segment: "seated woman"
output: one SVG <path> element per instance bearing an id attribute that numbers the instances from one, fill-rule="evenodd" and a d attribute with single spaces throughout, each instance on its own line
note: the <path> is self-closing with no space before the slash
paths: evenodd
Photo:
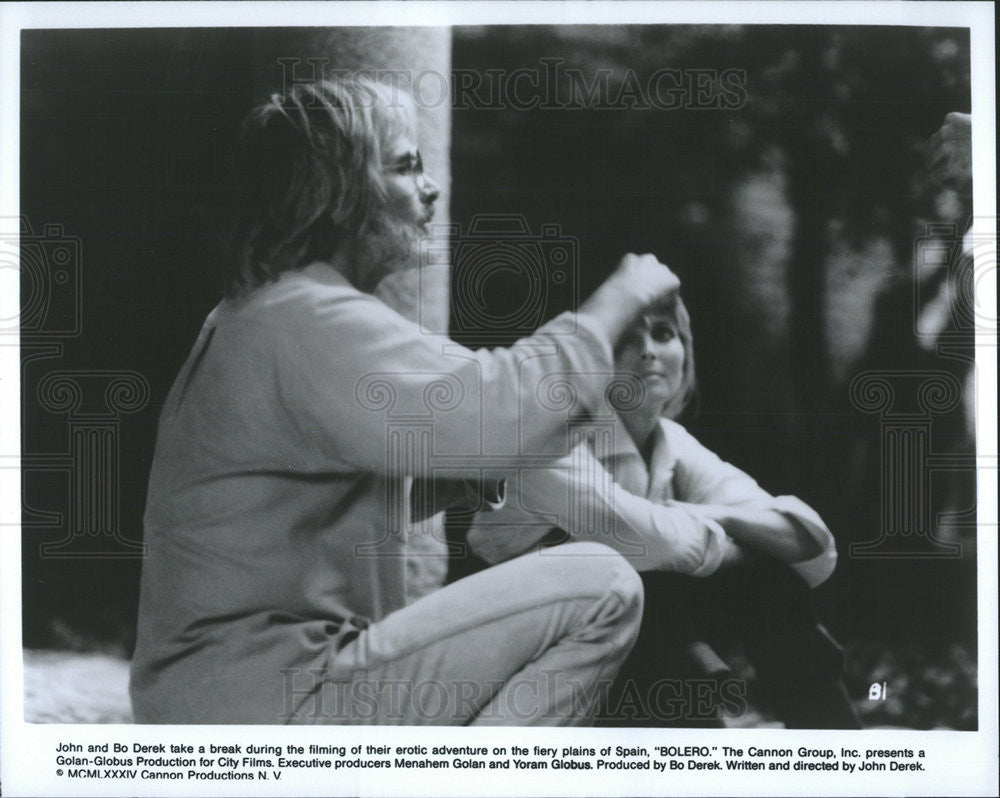
<path id="1" fill-rule="evenodd" d="M 741 641 L 756 671 L 754 701 L 768 705 L 789 728 L 855 728 L 859 725 L 841 680 L 842 652 L 815 617 L 808 592 L 831 576 L 836 564 L 835 540 L 821 518 L 797 497 L 769 495 L 747 474 L 710 452 L 675 421 L 695 390 L 695 371 L 690 321 L 680 296 L 675 295 L 642 316 L 615 349 L 615 376 L 608 382 L 606 415 L 591 415 L 574 430 L 579 443 L 553 468 L 521 468 L 516 480 L 509 480 L 507 508 L 478 516 L 468 536 L 473 550 L 489 562 L 499 562 L 535 546 L 541 556 L 558 556 L 560 549 L 546 547 L 564 539 L 599 540 L 625 556 L 644 577 L 646 608 L 638 641 L 612 689 L 609 704 L 612 721 L 633 725 L 701 725 L 706 719 L 717 724 L 720 688 L 678 690 L 679 676 L 728 675 L 726 667 L 703 642 Z M 740 685 L 729 684 L 728 709 L 746 707 Z M 688 668 L 693 653 L 701 668 Z"/>

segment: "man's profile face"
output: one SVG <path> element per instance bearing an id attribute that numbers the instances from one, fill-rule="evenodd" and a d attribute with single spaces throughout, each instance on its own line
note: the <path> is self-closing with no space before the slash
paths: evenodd
<path id="1" fill-rule="evenodd" d="M 434 214 L 434 204 L 440 193 L 439 188 L 432 178 L 424 172 L 420 154 L 412 134 L 404 134 L 395 140 L 383 157 L 383 178 L 387 195 L 385 210 L 388 217 L 395 224 L 411 224 L 426 232 Z"/>
<path id="2" fill-rule="evenodd" d="M 425 237 L 434 214 L 434 204 L 440 193 L 438 186 L 424 171 L 413 134 L 407 133 L 398 137 L 386 148 L 382 163 L 382 176 L 385 193 L 385 200 L 365 234 L 358 238 L 353 282 L 363 291 L 373 292 L 382 279 L 391 274 L 420 267 L 420 241 Z"/>

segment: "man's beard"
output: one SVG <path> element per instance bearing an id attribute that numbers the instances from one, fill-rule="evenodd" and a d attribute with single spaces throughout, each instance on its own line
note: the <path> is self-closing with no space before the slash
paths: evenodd
<path id="1" fill-rule="evenodd" d="M 425 231 L 411 222 L 401 222 L 394 219 L 384 210 L 380 210 L 355 240 L 352 255 L 355 284 L 358 289 L 372 294 L 380 282 L 390 274 L 422 267 L 422 243 L 426 237 Z"/>

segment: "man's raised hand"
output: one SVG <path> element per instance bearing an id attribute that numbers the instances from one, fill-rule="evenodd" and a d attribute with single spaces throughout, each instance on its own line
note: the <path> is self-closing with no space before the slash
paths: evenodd
<path id="1" fill-rule="evenodd" d="M 680 289 L 680 280 L 670 269 L 651 254 L 638 255 L 629 253 L 624 256 L 609 280 L 622 292 L 627 301 L 631 294 L 631 303 L 640 311 Z"/>
<path id="2" fill-rule="evenodd" d="M 636 317 L 649 306 L 677 291 L 681 280 L 652 254 L 635 255 L 630 253 L 624 256 L 613 273 L 580 307 L 579 314 L 591 317 L 603 327 L 612 342 L 616 342 Z"/>

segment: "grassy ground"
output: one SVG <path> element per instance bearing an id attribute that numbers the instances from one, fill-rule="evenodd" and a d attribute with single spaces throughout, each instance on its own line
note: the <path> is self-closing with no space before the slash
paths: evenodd
<path id="1" fill-rule="evenodd" d="M 856 643 L 848 649 L 847 685 L 851 696 L 864 696 L 857 704 L 859 715 L 867 727 L 901 727 L 917 729 L 940 729 L 973 730 L 977 729 L 977 708 L 978 686 L 976 654 L 966 646 L 953 644 L 931 650 L 913 644 L 890 649 L 875 643 Z M 885 699 L 868 700 L 868 692 L 873 683 L 886 684 Z"/>
<path id="2" fill-rule="evenodd" d="M 25 721 L 41 723 L 132 723 L 132 718 L 128 695 L 128 661 L 104 653 L 84 653 L 72 651 L 52 651 L 24 650 Z"/>

